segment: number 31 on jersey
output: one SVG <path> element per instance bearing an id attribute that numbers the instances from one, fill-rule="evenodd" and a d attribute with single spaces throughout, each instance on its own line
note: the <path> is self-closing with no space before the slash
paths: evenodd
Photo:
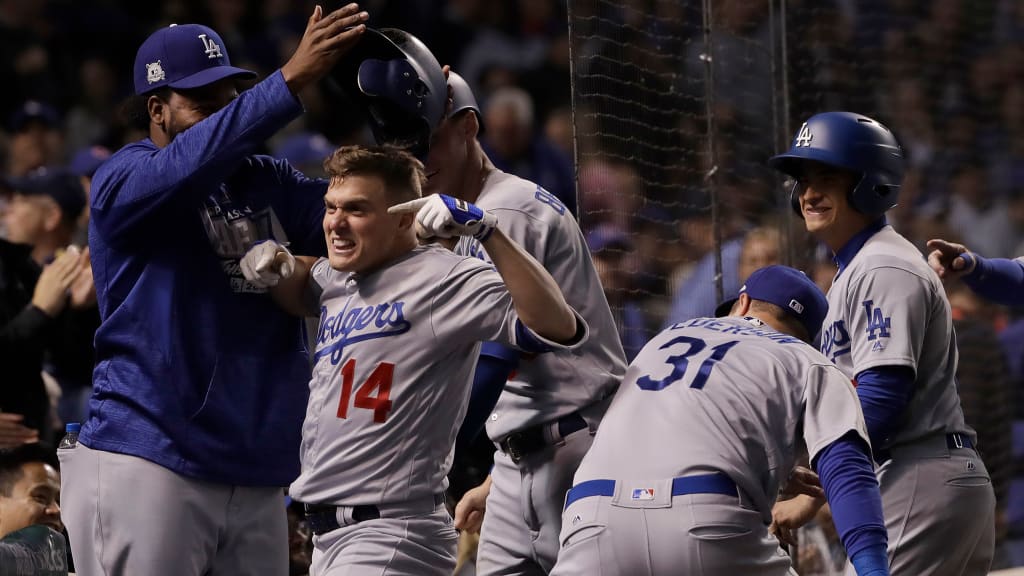
<path id="1" fill-rule="evenodd" d="M 702 352 L 708 346 L 704 340 L 687 336 L 679 336 L 658 347 L 662 350 L 681 344 L 687 344 L 686 350 L 682 353 L 669 356 L 665 361 L 674 368 L 669 375 L 661 379 L 655 380 L 649 374 L 639 378 L 636 383 L 639 388 L 650 391 L 658 391 L 667 387 L 686 376 L 690 358 Z M 733 340 L 711 347 L 711 353 L 700 365 L 690 384 L 690 388 L 703 389 L 716 363 L 722 360 L 731 349 L 740 342 Z"/>

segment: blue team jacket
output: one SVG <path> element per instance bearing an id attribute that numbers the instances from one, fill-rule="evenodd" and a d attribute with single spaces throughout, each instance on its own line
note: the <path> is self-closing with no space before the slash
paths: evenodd
<path id="1" fill-rule="evenodd" d="M 102 322 L 95 339 L 97 361 L 89 416 L 79 436 L 87 447 L 145 458 L 185 476 L 232 485 L 288 485 L 299 472 L 298 449 L 310 375 L 302 321 L 281 311 L 266 292 L 246 283 L 237 262 L 254 240 L 270 238 L 289 243 L 296 253 L 324 254 L 322 222 L 326 181 L 306 179 L 285 162 L 254 154 L 264 140 L 303 112 L 278 71 L 221 110 L 183 132 L 162 150 L 147 139 L 123 147 L 96 172 L 92 187 L 89 243 Z"/>

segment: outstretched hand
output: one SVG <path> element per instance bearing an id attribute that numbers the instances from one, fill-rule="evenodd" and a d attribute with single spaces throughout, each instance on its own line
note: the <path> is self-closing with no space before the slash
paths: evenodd
<path id="1" fill-rule="evenodd" d="M 240 261 L 240 268 L 245 278 L 256 286 L 263 287 L 269 287 L 276 286 L 281 280 L 291 276 L 295 268 L 295 258 L 285 247 L 272 240 L 265 240 L 253 245 Z"/>
<path id="2" fill-rule="evenodd" d="M 420 198 L 392 206 L 388 210 L 388 214 L 415 214 L 421 235 L 448 238 L 456 236 L 472 236 L 482 242 L 487 241 L 497 224 L 497 217 L 473 204 L 445 195 L 433 194 L 426 197 Z"/>
<path id="3" fill-rule="evenodd" d="M 298 94 L 304 88 L 321 79 L 358 41 L 366 30 L 365 22 L 368 18 L 368 12 L 359 12 L 359 6 L 354 2 L 324 16 L 320 5 L 316 6 L 308 21 L 304 35 L 291 58 L 281 69 L 282 75 L 293 94 Z"/>
<path id="4" fill-rule="evenodd" d="M 932 239 L 927 242 L 927 246 L 931 251 L 928 256 L 928 263 L 943 280 L 957 278 L 970 273 L 974 269 L 976 261 L 972 253 L 963 245 L 939 239 Z"/>

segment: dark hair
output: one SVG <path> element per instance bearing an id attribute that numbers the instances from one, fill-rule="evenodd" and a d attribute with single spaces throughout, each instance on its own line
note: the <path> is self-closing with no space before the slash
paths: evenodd
<path id="1" fill-rule="evenodd" d="M 419 198 L 426 181 L 423 164 L 409 153 L 395 146 L 355 146 L 341 146 L 324 161 L 323 168 L 332 180 L 352 175 L 377 176 L 383 181 L 388 192 L 396 200 L 403 200 Z"/>
<path id="2" fill-rule="evenodd" d="M 164 86 L 142 94 L 130 96 L 123 101 L 120 106 L 120 113 L 126 120 L 130 127 L 145 131 L 148 130 L 150 121 L 148 109 L 148 101 L 150 96 L 155 96 L 165 101 L 169 100 L 173 91 L 169 86 Z"/>
<path id="3" fill-rule="evenodd" d="M 9 497 L 15 484 L 23 477 L 23 464 L 37 462 L 49 465 L 57 469 L 59 465 L 55 450 L 46 444 L 38 443 L 20 445 L 10 449 L 0 450 L 0 495 Z"/>

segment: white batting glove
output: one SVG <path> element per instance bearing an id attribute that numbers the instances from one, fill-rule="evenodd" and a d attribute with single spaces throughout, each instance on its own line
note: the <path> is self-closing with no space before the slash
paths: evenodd
<path id="1" fill-rule="evenodd" d="M 280 280 L 291 276 L 295 267 L 295 258 L 285 247 L 272 240 L 264 240 L 254 244 L 240 261 L 240 268 L 245 278 L 250 282 L 259 287 L 269 287 L 276 286 Z"/>
<path id="2" fill-rule="evenodd" d="M 432 195 L 396 205 L 388 209 L 389 214 L 415 213 L 417 222 L 425 235 L 443 238 L 450 238 L 456 236 L 472 236 L 481 242 L 486 241 L 497 225 L 497 217 L 473 204 L 443 194 L 432 194 Z"/>

